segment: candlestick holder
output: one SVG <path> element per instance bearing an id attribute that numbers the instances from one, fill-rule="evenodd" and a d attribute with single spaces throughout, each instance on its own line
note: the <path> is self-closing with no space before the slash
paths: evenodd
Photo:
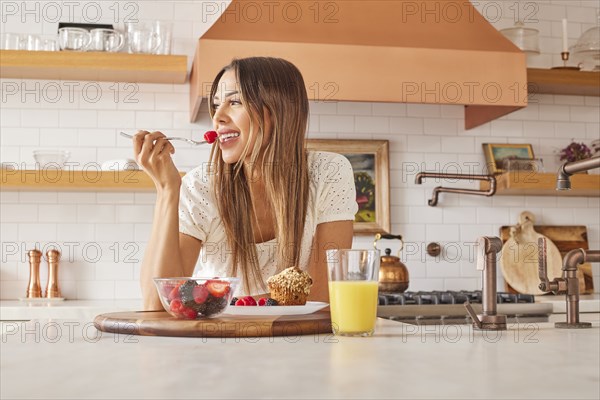
<path id="1" fill-rule="evenodd" d="M 577 66 L 568 66 L 567 64 L 570 57 L 570 52 L 566 51 L 567 52 L 563 51 L 562 53 L 561 51 L 561 58 L 563 61 L 564 65 L 562 66 L 553 67 L 552 69 L 566 70 L 570 70 L 579 71 L 581 67 Z"/>

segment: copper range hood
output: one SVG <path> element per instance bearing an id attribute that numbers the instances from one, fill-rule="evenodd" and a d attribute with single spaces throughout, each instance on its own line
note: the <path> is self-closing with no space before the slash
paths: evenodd
<path id="1" fill-rule="evenodd" d="M 191 121 L 196 120 L 202 101 L 209 93 L 211 81 L 219 70 L 234 58 L 254 56 L 271 56 L 284 58 L 294 63 L 303 73 L 310 99 L 318 101 L 359 101 L 465 105 L 465 128 L 470 129 L 527 106 L 526 55 L 504 37 L 466 0 L 423 0 L 417 1 L 389 0 L 291 1 L 256 2 L 233 0 L 215 24 L 199 39 L 191 73 Z"/>

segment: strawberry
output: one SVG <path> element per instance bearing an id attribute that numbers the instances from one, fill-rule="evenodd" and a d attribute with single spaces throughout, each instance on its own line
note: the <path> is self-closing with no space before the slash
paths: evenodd
<path id="1" fill-rule="evenodd" d="M 207 289 L 204 285 L 198 285 L 193 288 L 192 293 L 194 301 L 199 304 L 203 304 L 206 300 L 209 294 L 208 290 Z"/>
<path id="2" fill-rule="evenodd" d="M 205 285 L 208 291 L 212 296 L 217 297 L 222 297 L 229 293 L 230 289 L 230 286 L 228 282 L 216 280 L 210 280 L 205 283 Z"/>
<path id="3" fill-rule="evenodd" d="M 169 292 L 167 297 L 169 301 L 172 301 L 179 298 L 179 289 L 180 285 L 176 285 Z"/>
<path id="4" fill-rule="evenodd" d="M 266 302 L 267 302 L 267 298 L 260 298 L 258 301 L 258 306 L 265 306 Z"/>
<path id="5" fill-rule="evenodd" d="M 170 311 L 177 313 L 181 312 L 183 305 L 180 299 L 175 299 L 171 301 L 170 306 Z"/>
<path id="6" fill-rule="evenodd" d="M 246 296 L 242 298 L 245 302 L 247 306 L 256 306 L 257 304 L 254 298 L 250 296 Z"/>
<path id="7" fill-rule="evenodd" d="M 187 307 L 183 307 L 180 313 L 184 318 L 189 319 L 196 319 L 197 315 L 197 313 L 194 309 Z"/>

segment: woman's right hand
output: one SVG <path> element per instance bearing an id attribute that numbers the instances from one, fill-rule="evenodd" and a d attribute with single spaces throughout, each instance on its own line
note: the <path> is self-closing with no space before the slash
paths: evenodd
<path id="1" fill-rule="evenodd" d="M 151 178 L 155 184 L 157 190 L 174 190 L 179 191 L 181 183 L 181 177 L 173 161 L 171 156 L 175 151 L 174 146 L 168 141 L 163 133 L 156 131 L 151 133 L 147 131 L 139 131 L 134 135 L 133 142 L 135 160 Z"/>

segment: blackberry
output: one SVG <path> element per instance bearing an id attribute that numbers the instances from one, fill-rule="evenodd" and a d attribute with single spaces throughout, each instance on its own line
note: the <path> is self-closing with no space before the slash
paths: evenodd
<path id="1" fill-rule="evenodd" d="M 278 303 L 275 299 L 269 298 L 268 298 L 265 304 L 265 306 L 277 306 L 278 304 Z"/>
<path id="2" fill-rule="evenodd" d="M 233 297 L 230 303 L 231 306 L 234 306 L 238 299 L 237 297 Z"/>
<path id="3" fill-rule="evenodd" d="M 193 294 L 193 290 L 196 285 L 196 282 L 192 280 L 188 280 L 179 287 L 179 295 L 182 302 L 184 306 L 188 307 L 193 308 L 197 305 L 194 299 Z"/>
<path id="4" fill-rule="evenodd" d="M 207 316 L 211 316 L 219 313 L 224 310 L 227 305 L 227 300 L 224 296 L 220 298 L 211 296 L 203 305 L 204 306 L 202 311 L 200 311 L 203 315 Z"/>

